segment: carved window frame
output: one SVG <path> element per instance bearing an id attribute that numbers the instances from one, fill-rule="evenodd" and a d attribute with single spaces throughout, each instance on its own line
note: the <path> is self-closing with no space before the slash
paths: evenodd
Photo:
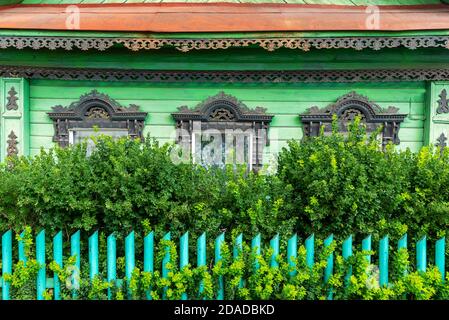
<path id="1" fill-rule="evenodd" d="M 54 132 L 53 141 L 57 143 L 60 147 L 65 147 L 69 145 L 69 141 L 70 131 L 74 129 L 87 129 L 97 127 L 101 129 L 124 129 L 128 131 L 128 136 L 132 138 L 137 138 L 143 140 L 143 132 L 144 124 L 147 112 L 139 112 L 139 106 L 132 104 L 127 107 L 121 105 L 107 95 L 99 92 L 95 89 L 90 92 L 83 95 L 76 101 L 66 107 L 58 105 L 52 107 L 53 111 L 47 113 L 54 124 Z"/>
<path id="2" fill-rule="evenodd" d="M 407 115 L 397 113 L 399 109 L 391 106 L 386 109 L 382 109 L 379 105 L 371 101 L 366 97 L 355 92 L 351 92 L 339 98 L 335 103 L 333 103 L 322 109 L 315 106 L 308 109 L 306 113 L 300 114 L 304 132 L 304 137 L 311 137 L 318 136 L 320 132 L 320 128 L 324 125 L 324 133 L 330 133 L 332 129 L 332 118 L 335 113 L 337 115 L 341 132 L 347 131 L 347 124 L 352 121 L 357 114 L 362 118 L 362 123 L 366 124 L 368 133 L 375 131 L 381 125 L 383 125 L 382 133 L 382 149 L 390 142 L 394 144 L 400 144 L 400 140 L 398 135 L 401 123 L 403 122 Z"/>
<path id="3" fill-rule="evenodd" d="M 244 131 L 250 129 L 253 133 L 252 143 L 250 147 L 250 154 L 251 160 L 249 164 L 250 168 L 256 171 L 262 167 L 263 163 L 263 147 L 269 145 L 268 129 L 274 115 L 267 114 L 265 108 L 257 107 L 254 110 L 249 108 L 235 97 L 222 92 L 208 98 L 190 110 L 187 106 L 182 106 L 178 108 L 178 112 L 172 113 L 172 116 L 176 122 L 176 139 L 177 143 L 182 143 L 189 146 L 191 153 L 194 149 L 194 141 L 193 134 L 198 130 L 216 129 L 222 132 L 227 129 L 240 129 Z"/>

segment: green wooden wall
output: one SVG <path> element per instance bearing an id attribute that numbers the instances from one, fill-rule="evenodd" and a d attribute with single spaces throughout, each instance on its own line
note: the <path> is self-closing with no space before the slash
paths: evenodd
<path id="1" fill-rule="evenodd" d="M 384 108 L 394 106 L 400 109 L 400 113 L 409 114 L 400 129 L 401 148 L 407 148 L 416 151 L 424 144 L 424 125 L 426 105 L 426 86 L 424 82 L 382 83 L 356 83 L 338 84 L 334 83 L 302 84 L 207 84 L 201 83 L 179 84 L 117 83 L 78 81 L 31 80 L 29 92 L 30 126 L 30 154 L 37 154 L 41 146 L 48 148 L 52 146 L 53 125 L 46 113 L 50 111 L 52 106 L 60 104 L 67 105 L 76 100 L 82 95 L 96 89 L 125 105 L 133 103 L 139 105 L 142 111 L 148 112 L 144 134 L 148 133 L 162 142 L 173 141 L 175 137 L 174 124 L 170 113 L 177 111 L 177 107 L 184 105 L 192 107 L 203 100 L 222 91 L 235 96 L 251 108 L 258 106 L 267 108 L 267 112 L 275 115 L 269 131 L 271 143 L 265 153 L 275 154 L 290 139 L 301 139 L 303 135 L 299 115 L 312 106 L 324 107 L 334 102 L 341 96 L 351 91 L 364 95 Z"/>

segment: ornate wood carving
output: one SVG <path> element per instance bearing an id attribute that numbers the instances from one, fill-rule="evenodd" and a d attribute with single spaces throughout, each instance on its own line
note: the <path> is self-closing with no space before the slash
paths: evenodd
<path id="1" fill-rule="evenodd" d="M 355 82 L 386 82 L 409 81 L 442 81 L 449 80 L 449 69 L 420 69 L 376 70 L 322 70 L 318 71 L 308 70 L 286 71 L 162 71 L 140 70 L 98 69 L 51 68 L 0 66 L 0 77 L 17 77 L 33 79 L 43 79 L 97 81 L 114 81 L 129 82 L 140 81 L 160 83 L 169 82 L 181 83 L 190 82 L 223 83 L 300 83 L 304 82 L 309 83 L 327 82 L 331 83 L 340 82 L 348 83 Z"/>
<path id="2" fill-rule="evenodd" d="M 252 166 L 256 168 L 262 166 L 262 145 L 269 145 L 268 132 L 269 125 L 274 115 L 266 114 L 266 108 L 256 107 L 254 110 L 249 108 L 235 97 L 220 91 L 217 95 L 209 97 L 191 110 L 186 106 L 182 106 L 178 108 L 179 112 L 171 113 L 176 122 L 176 127 L 184 132 L 188 132 L 188 136 L 183 136 L 178 129 L 177 142 L 183 141 L 191 144 L 191 136 L 195 122 L 200 125 L 201 130 L 214 129 L 222 130 L 227 129 L 238 129 L 245 130 L 249 129 L 254 130 L 254 135 L 253 146 L 256 155 Z"/>
<path id="3" fill-rule="evenodd" d="M 208 38 L 204 39 L 136 38 L 112 38 L 90 37 L 60 37 L 56 36 L 38 37 L 4 36 L 0 38 L 0 49 L 8 48 L 25 49 L 23 48 L 41 49 L 88 50 L 92 49 L 104 51 L 118 44 L 132 51 L 145 50 L 153 50 L 165 47 L 172 47 L 181 52 L 187 52 L 193 50 L 216 49 L 225 49 L 236 47 L 258 46 L 268 51 L 273 51 L 282 48 L 295 49 L 303 51 L 308 51 L 312 49 L 352 49 L 359 50 L 368 49 L 379 50 L 385 48 L 392 48 L 403 47 L 413 50 L 419 48 L 449 48 L 449 36 L 414 36 L 392 37 L 349 37 L 295 38 L 291 37 L 271 38 Z"/>
<path id="4" fill-rule="evenodd" d="M 100 93 L 95 89 L 90 92 L 81 96 L 79 100 L 72 103 L 66 107 L 59 105 L 52 107 L 53 111 L 48 113 L 49 117 L 53 120 L 55 132 L 53 141 L 58 143 L 62 147 L 68 146 L 69 140 L 69 130 L 73 128 L 90 128 L 97 126 L 100 128 L 119 128 L 128 130 L 128 135 L 133 138 L 143 139 L 142 133 L 147 112 L 138 112 L 139 106 L 132 104 L 128 107 L 124 107 L 107 95 Z"/>
<path id="5" fill-rule="evenodd" d="M 339 120 L 340 130 L 344 132 L 347 131 L 347 125 L 357 116 L 361 116 L 362 123 L 366 124 L 367 132 L 373 132 L 381 125 L 383 125 L 382 136 L 382 145 L 384 146 L 390 141 L 396 144 L 400 143 L 398 135 L 400 124 L 407 115 L 397 113 L 398 109 L 394 107 L 390 107 L 384 110 L 367 98 L 354 92 L 351 92 L 338 99 L 336 103 L 331 104 L 322 110 L 317 107 L 312 107 L 305 113 L 300 115 L 303 126 L 305 137 L 318 136 L 322 125 L 324 125 L 325 134 L 331 132 L 332 117 L 335 113 Z"/>
<path id="6" fill-rule="evenodd" d="M 447 142 L 446 144 L 447 138 L 444 133 L 440 133 L 442 134 L 437 138 L 437 143 L 435 144 L 438 148 L 439 147 L 443 148 L 447 146 Z"/>
<path id="7" fill-rule="evenodd" d="M 437 101 L 438 105 L 437 111 L 436 109 L 437 114 L 446 113 L 448 113 L 449 111 L 449 100 L 447 97 L 447 93 L 446 89 L 443 89 L 439 95 L 440 99 Z"/>
<path id="8" fill-rule="evenodd" d="M 18 138 L 14 132 L 12 130 L 8 136 L 7 145 L 7 156 L 17 156 L 18 154 L 18 150 L 17 145 L 18 143 L 17 138 Z"/>
<path id="9" fill-rule="evenodd" d="M 17 100 L 18 100 L 17 93 L 13 85 L 8 92 L 8 94 L 6 108 L 8 110 L 16 110 L 18 109 Z"/>

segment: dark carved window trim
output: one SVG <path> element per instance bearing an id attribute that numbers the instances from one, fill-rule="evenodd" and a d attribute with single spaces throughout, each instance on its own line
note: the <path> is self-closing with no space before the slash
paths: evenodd
<path id="1" fill-rule="evenodd" d="M 171 113 L 176 122 L 176 128 L 181 129 L 189 134 L 186 136 L 182 136 L 182 130 L 177 130 L 177 142 L 187 143 L 191 145 L 192 139 L 191 137 L 195 123 L 201 123 L 201 130 L 214 129 L 222 130 L 227 129 L 238 129 L 245 130 L 250 129 L 254 130 L 252 166 L 256 170 L 262 166 L 262 162 L 263 146 L 269 145 L 268 132 L 269 125 L 275 115 L 266 114 L 266 108 L 257 107 L 254 109 L 250 109 L 243 103 L 233 96 L 221 92 L 216 95 L 208 98 L 204 101 L 200 103 L 194 108 L 190 109 L 186 106 L 182 106 L 178 108 L 179 112 Z"/>
<path id="2" fill-rule="evenodd" d="M 332 115 L 336 114 L 339 120 L 340 126 L 340 130 L 345 131 L 347 123 L 353 120 L 356 115 L 361 116 L 362 120 L 367 126 L 367 131 L 371 132 L 375 130 L 381 125 L 383 125 L 382 134 L 382 144 L 383 148 L 390 141 L 396 144 L 400 143 L 398 135 L 400 127 L 400 123 L 404 121 L 406 114 L 397 114 L 398 109 L 394 107 L 390 107 L 386 109 L 382 109 L 376 104 L 372 102 L 367 98 L 354 92 L 351 92 L 337 99 L 337 102 L 328 106 L 321 110 L 317 106 L 311 108 L 305 113 L 300 115 L 303 126 L 305 137 L 318 136 L 322 125 L 324 125 L 324 132 L 331 132 Z"/>
<path id="3" fill-rule="evenodd" d="M 94 126 L 102 128 L 127 129 L 129 137 L 143 139 L 143 131 L 144 123 L 147 113 L 138 111 L 139 106 L 132 104 L 128 107 L 124 107 L 107 95 L 100 93 L 96 90 L 92 90 L 91 92 L 81 96 L 79 100 L 72 103 L 66 107 L 59 105 L 52 107 L 53 111 L 48 113 L 49 117 L 53 120 L 55 133 L 54 132 L 53 141 L 58 143 L 62 147 L 66 147 L 69 143 L 69 130 L 75 128 L 93 128 Z"/>

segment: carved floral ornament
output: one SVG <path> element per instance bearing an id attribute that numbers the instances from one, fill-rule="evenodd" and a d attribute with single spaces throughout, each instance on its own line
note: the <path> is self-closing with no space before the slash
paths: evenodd
<path id="1" fill-rule="evenodd" d="M 55 133 L 53 137 L 53 141 L 58 143 L 62 148 L 69 144 L 69 130 L 77 128 L 92 128 L 96 126 L 100 128 L 110 128 L 127 129 L 129 137 L 143 139 L 143 133 L 144 121 L 147 115 L 147 112 L 139 112 L 139 106 L 132 104 L 127 107 L 122 106 L 116 101 L 105 94 L 99 93 L 96 89 L 90 92 L 83 95 L 76 101 L 66 107 L 59 105 L 52 107 L 53 111 L 48 113 L 49 117 L 53 120 Z"/>
<path id="2" fill-rule="evenodd" d="M 188 144 L 192 143 L 192 132 L 198 128 L 202 130 L 212 129 L 221 130 L 252 130 L 254 134 L 253 147 L 256 156 L 253 160 L 253 166 L 257 168 L 262 165 L 262 154 L 264 145 L 269 145 L 268 132 L 269 125 L 274 115 L 267 114 L 265 108 L 257 107 L 253 109 L 248 108 L 245 104 L 233 96 L 220 91 L 219 93 L 208 98 L 190 110 L 187 106 L 182 106 L 178 108 L 179 112 L 171 113 L 176 122 L 177 134 L 177 143 L 182 142 Z"/>
<path id="3" fill-rule="evenodd" d="M 383 125 L 382 134 L 382 146 L 385 146 L 390 141 L 395 144 L 400 144 L 398 134 L 400 127 L 400 123 L 404 121 L 406 114 L 398 114 L 398 108 L 390 107 L 383 109 L 375 103 L 370 101 L 367 97 L 360 95 L 355 92 L 351 92 L 339 98 L 335 103 L 321 109 L 314 107 L 309 108 L 308 112 L 300 115 L 304 130 L 304 137 L 318 136 L 322 125 L 324 125 L 324 132 L 327 133 L 331 132 L 332 117 L 335 113 L 338 118 L 340 126 L 340 130 L 344 132 L 347 131 L 347 124 L 354 120 L 356 116 L 360 117 L 362 122 L 366 125 L 367 132 L 373 132 L 381 125 Z"/>

